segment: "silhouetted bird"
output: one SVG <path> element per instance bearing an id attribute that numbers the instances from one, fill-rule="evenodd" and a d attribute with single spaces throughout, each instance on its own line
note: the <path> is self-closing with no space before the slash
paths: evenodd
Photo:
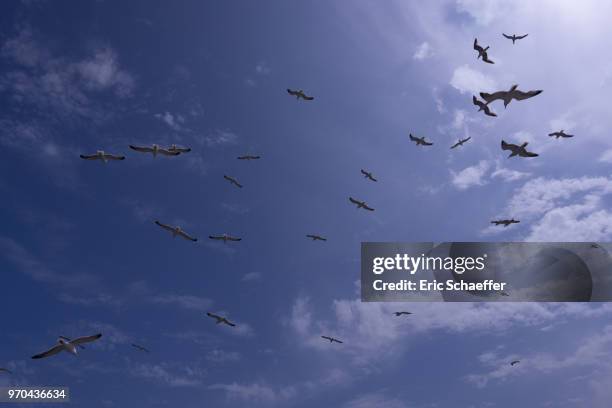
<path id="1" fill-rule="evenodd" d="M 95 153 L 96 154 L 90 155 L 85 155 L 81 154 L 80 156 L 82 159 L 89 160 L 101 160 L 105 163 L 109 162 L 110 161 L 115 161 L 124 160 L 125 156 L 109 154 L 104 152 L 100 150 Z"/>
<path id="2" fill-rule="evenodd" d="M 321 236 L 317 235 L 307 234 L 306 237 L 310 238 L 314 241 L 327 241 L 327 239 Z"/>
<path id="3" fill-rule="evenodd" d="M 162 148 L 158 144 L 154 144 L 151 146 L 139 146 L 129 145 L 129 148 L 135 151 L 143 153 L 152 153 L 154 158 L 158 153 L 167 156 L 176 156 L 181 153 L 177 151 L 170 151 L 166 149 Z"/>
<path id="4" fill-rule="evenodd" d="M 574 137 L 574 135 L 568 134 L 565 133 L 564 130 L 562 130 L 555 132 L 547 134 L 551 137 L 556 137 L 556 139 L 561 138 L 559 137 L 565 138 L 569 138 Z"/>
<path id="5" fill-rule="evenodd" d="M 525 142 L 521 145 L 512 144 L 504 142 L 502 139 L 501 144 L 501 150 L 508 150 L 512 152 L 508 157 L 509 158 L 514 156 L 525 157 L 536 157 L 540 155 L 530 152 L 525 149 L 529 142 Z"/>
<path id="6" fill-rule="evenodd" d="M 156 220 L 155 224 L 168 231 L 172 233 L 173 237 L 179 236 L 187 240 L 189 240 L 195 242 L 197 241 L 197 238 L 192 237 L 186 233 L 181 229 L 181 227 L 176 226 L 172 226 L 164 224 Z"/>
<path id="7" fill-rule="evenodd" d="M 511 36 L 507 35 L 503 33 L 502 34 L 503 36 L 508 39 L 511 39 L 513 44 L 514 44 L 516 40 L 519 40 L 524 38 L 528 36 L 528 34 L 522 35 L 523 36 L 518 36 L 514 34 Z"/>
<path id="8" fill-rule="evenodd" d="M 300 98 L 304 100 L 309 101 L 314 99 L 314 97 L 308 96 L 305 94 L 303 90 L 295 90 L 287 89 L 288 94 L 293 95 L 291 96 L 296 96 L 296 99 L 300 99 Z"/>
<path id="9" fill-rule="evenodd" d="M 172 144 L 167 150 L 172 153 L 187 153 L 191 151 L 191 148 L 179 147 L 175 144 Z"/>
<path id="10" fill-rule="evenodd" d="M 235 178 L 225 175 L 223 177 L 232 184 L 239 188 L 241 188 L 243 187 Z"/>
<path id="11" fill-rule="evenodd" d="M 424 136 L 419 138 L 414 136 L 411 134 L 409 134 L 409 136 L 410 140 L 415 142 L 418 147 L 419 145 L 426 146 L 430 146 L 434 144 L 426 141 Z"/>
<path id="12" fill-rule="evenodd" d="M 407 315 L 411 315 L 412 313 L 413 312 L 401 311 L 397 311 L 399 312 L 394 312 L 395 316 Z"/>
<path id="13" fill-rule="evenodd" d="M 493 112 L 490 109 L 487 104 L 477 99 L 476 96 L 473 96 L 473 104 L 479 107 L 479 111 L 484 111 L 485 114 L 489 116 L 496 117 L 497 115 Z"/>
<path id="14" fill-rule="evenodd" d="M 136 344 L 131 344 L 132 347 L 140 351 L 146 352 L 149 353 L 150 351 L 146 348 L 140 345 Z"/>
<path id="15" fill-rule="evenodd" d="M 330 341 L 330 343 L 335 343 L 333 342 L 339 343 L 343 343 L 343 341 L 341 341 L 335 338 L 327 336 L 321 336 L 322 338 Z"/>
<path id="16" fill-rule="evenodd" d="M 490 222 L 493 224 L 497 225 L 502 225 L 505 227 L 507 227 L 512 224 L 519 223 L 521 222 L 519 220 L 509 219 L 504 219 L 502 220 L 494 220 Z"/>
<path id="17" fill-rule="evenodd" d="M 260 156 L 248 155 L 243 155 L 245 156 L 240 156 L 236 158 L 239 160 L 247 160 L 247 161 L 260 159 Z"/>
<path id="18" fill-rule="evenodd" d="M 478 55 L 477 58 L 478 60 L 481 56 L 483 61 L 490 64 L 494 64 L 494 62 L 488 58 L 487 50 L 491 47 L 488 46 L 484 48 L 478 44 L 477 39 L 475 38 L 473 46 L 474 50 L 478 51 Z"/>
<path id="19" fill-rule="evenodd" d="M 454 148 L 464 145 L 463 144 L 471 139 L 471 137 L 467 137 L 469 138 L 461 139 L 453 145 L 449 148 L 451 149 L 455 149 Z"/>
<path id="20" fill-rule="evenodd" d="M 357 205 L 358 210 L 360 208 L 371 211 L 374 211 L 374 209 L 368 206 L 364 201 L 360 201 L 355 199 L 351 197 L 349 197 L 349 201 L 356 205 Z"/>
<path id="21" fill-rule="evenodd" d="M 206 314 L 210 317 L 214 319 L 216 319 L 216 324 L 225 324 L 232 327 L 235 327 L 236 325 L 228 320 L 224 317 L 208 312 Z"/>
<path id="22" fill-rule="evenodd" d="M 514 361 L 513 361 L 509 364 L 512 366 L 516 365 L 516 364 L 520 363 L 520 360 L 516 360 Z"/>
<path id="23" fill-rule="evenodd" d="M 492 102 L 499 99 L 504 101 L 504 107 L 506 108 L 509 103 L 514 99 L 518 101 L 527 99 L 538 95 L 544 91 L 540 90 L 534 90 L 526 92 L 521 91 L 517 89 L 519 85 L 513 85 L 509 91 L 499 91 L 491 94 L 482 92 L 481 91 L 480 96 L 486 101 L 487 105 Z"/>
<path id="24" fill-rule="evenodd" d="M 377 179 L 374 178 L 371 172 L 367 172 L 366 170 L 362 169 L 361 168 L 361 172 L 364 176 L 366 178 L 370 179 L 372 181 L 377 182 Z"/>
<path id="25" fill-rule="evenodd" d="M 211 235 L 210 234 L 209 239 L 216 240 L 222 240 L 225 244 L 228 240 L 229 241 L 237 242 L 242 240 L 242 238 L 234 237 L 227 234 L 222 234 L 224 235 L 216 236 Z"/>

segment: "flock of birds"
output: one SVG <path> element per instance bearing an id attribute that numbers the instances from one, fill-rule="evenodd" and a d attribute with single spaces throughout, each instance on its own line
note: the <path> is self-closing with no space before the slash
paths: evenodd
<path id="1" fill-rule="evenodd" d="M 503 101 L 505 109 L 512 100 L 520 101 L 531 98 L 540 94 L 543 90 L 533 90 L 525 92 L 518 90 L 518 85 L 513 85 L 509 90 L 490 93 L 480 92 L 483 102 L 473 95 L 472 101 L 485 115 L 493 117 L 497 116 L 488 106 L 497 99 Z M 56 343 L 49 349 L 33 356 L 32 359 L 43 359 L 57 354 L 63 351 L 77 356 L 77 349 L 84 349 L 83 344 L 94 342 L 102 337 L 101 332 L 93 335 L 80 337 L 73 339 L 63 336 L 59 336 Z M 129 145 L 130 149 L 136 152 L 170 157 L 177 156 L 190 152 L 191 148 L 178 146 L 174 144 L 164 148 L 156 143 L 149 146 L 141 146 Z M 508 158 L 517 156 L 527 158 L 535 157 L 539 155 L 527 150 L 527 142 L 517 145 L 501 140 L 501 150 L 511 152 Z M 99 149 L 96 153 L 88 155 L 79 155 L 82 159 L 92 161 L 98 160 L 107 163 L 111 161 L 123 161 L 126 157 L 122 155 L 108 153 Z M 171 233 L 173 237 L 180 237 L 189 241 L 195 242 L 199 239 L 186 233 L 180 226 L 171 226 L 155 219 L 154 223 L 161 228 Z M 495 64 L 488 56 L 489 46 L 483 48 L 475 38 L 473 47 L 478 53 L 477 58 L 488 64 Z M 228 234 L 210 235 L 209 239 L 226 243 L 242 241 L 240 237 L 235 237 Z M 214 320 L 217 325 L 225 325 L 236 328 L 236 324 L 217 314 L 206 312 L 207 316 Z M 307 95 L 303 90 L 287 89 L 287 93 L 299 100 L 312 101 L 315 97 Z M 359 209 L 373 211 L 375 210 L 364 201 L 349 197 L 349 201 Z M 414 142 L 418 146 L 432 146 L 434 142 L 429 142 L 424 137 L 416 137 L 409 133 L 409 140 Z M 492 224 L 506 226 L 521 222 L 513 218 L 490 221 Z M 548 137 L 563 138 L 570 138 L 574 136 L 561 130 L 549 134 Z M 223 175 L 224 179 L 239 189 L 244 187 L 235 177 Z M 373 182 L 379 181 L 370 172 L 361 168 L 361 174 L 367 179 Z M 260 155 L 244 155 L 236 158 L 240 160 L 248 161 L 261 159 Z M 332 343 L 343 344 L 343 341 L 329 335 L 322 335 L 321 338 Z M 449 149 L 454 149 L 462 146 L 472 138 L 468 137 L 455 142 Z M 521 36 L 502 34 L 506 38 L 512 40 L 513 44 L 517 41 L 526 38 L 527 34 Z M 314 241 L 327 241 L 327 238 L 314 234 L 309 234 L 305 236 Z M 135 343 L 130 344 L 135 350 L 149 353 L 150 349 Z M 397 317 L 413 314 L 406 311 L 392 312 Z M 9 369 L 0 367 L 0 373 L 12 374 Z M 521 360 L 513 360 L 509 365 L 514 366 Z M 509 295 L 503 292 L 504 297 Z"/>

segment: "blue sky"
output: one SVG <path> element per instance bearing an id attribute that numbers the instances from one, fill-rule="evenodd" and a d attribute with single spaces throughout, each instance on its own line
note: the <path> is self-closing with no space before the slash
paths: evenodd
<path id="1" fill-rule="evenodd" d="M 316 1 L 215 2 L 211 1 L 55 2 L 34 0 L 2 3 L 0 42 L 0 145 L 4 153 L 0 162 L 0 266 L 3 276 L 0 363 L 15 373 L 0 376 L 0 385 L 62 385 L 71 387 L 74 407 L 333 406 L 348 408 L 516 407 L 609 406 L 611 374 L 612 308 L 605 304 L 362 304 L 359 300 L 359 253 L 361 241 L 610 241 L 612 230 L 610 210 L 612 149 L 608 103 L 612 74 L 612 59 L 605 53 L 612 31 L 607 22 L 611 6 L 595 2 L 449 0 L 436 2 Z M 484 117 L 471 103 L 471 94 L 507 89 L 512 85 L 545 91 L 529 101 L 491 104 L 498 118 Z M 29 358 L 52 344 L 58 335 L 79 336 L 100 331 L 104 337 L 75 358 L 67 354 L 35 362 Z M 190 145 L 192 152 L 176 157 L 152 157 L 129 151 L 128 144 Z M 498 147 L 501 139 L 517 143 L 528 141 L 537 159 L 507 159 Z M 197 244 L 173 238 L 153 224 L 155 220 L 178 225 L 200 239 Z M 78 158 L 98 150 L 126 154 L 127 160 L 106 165 Z M 490 219 L 507 216 L 521 219 L 523 223 L 504 229 L 489 228 Z M 207 310 L 226 315 L 239 327 L 218 327 L 204 315 Z M 241 235 L 243 242 L 225 245 L 207 241 L 208 234 Z M 483 64 L 471 48 L 476 35 L 496 65 Z M 296 101 L 284 92 L 290 86 L 316 96 L 313 102 Z M 432 148 L 418 148 L 407 139 L 409 131 L 434 142 Z M 372 213 L 354 209 L 347 196 L 365 200 L 377 210 Z M 502 31 L 530 35 L 515 45 L 501 37 Z M 546 135 L 561 128 L 577 137 L 554 141 Z M 342 346 L 323 343 L 321 333 L 344 339 Z M 236 177 L 245 187 L 237 190 L 223 179 L 224 173 Z M 249 163 L 235 160 L 242 154 L 260 154 L 263 159 Z M 415 313 L 404 320 L 390 316 L 398 307 Z M 359 169 L 372 170 L 379 183 L 364 180 Z M 309 242 L 304 234 L 324 234 L 328 242 Z M 129 343 L 145 344 L 153 353 L 137 353 Z M 467 135 L 473 140 L 452 151 L 449 146 Z M 524 362 L 511 370 L 506 363 L 517 357 Z"/>

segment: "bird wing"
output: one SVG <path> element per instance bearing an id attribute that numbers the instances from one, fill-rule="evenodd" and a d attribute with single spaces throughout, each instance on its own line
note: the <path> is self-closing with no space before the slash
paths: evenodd
<path id="1" fill-rule="evenodd" d="M 131 145 L 129 145 L 129 148 L 136 151 L 141 152 L 147 153 L 155 151 L 150 147 L 143 147 Z"/>
<path id="2" fill-rule="evenodd" d="M 114 160 L 124 160 L 125 158 L 125 156 L 116 155 L 110 154 L 106 154 L 103 156 L 107 159 Z"/>
<path id="3" fill-rule="evenodd" d="M 540 155 L 532 152 L 525 151 L 523 155 L 525 157 L 537 157 Z"/>
<path id="4" fill-rule="evenodd" d="M 449 148 L 452 149 L 453 149 L 461 145 L 461 144 L 462 143 L 458 142 L 456 143 Z"/>
<path id="5" fill-rule="evenodd" d="M 231 241 L 235 241 L 235 242 L 243 240 L 241 239 L 243 238 L 233 237 L 227 237 L 227 240 Z"/>
<path id="6" fill-rule="evenodd" d="M 332 338 L 327 336 L 321 336 L 322 338 L 327 340 L 332 341 Z"/>
<path id="7" fill-rule="evenodd" d="M 480 95 L 487 103 L 489 103 L 495 100 L 499 99 L 503 99 L 507 92 L 508 91 L 499 91 L 491 94 L 489 93 L 481 92 Z"/>
<path id="8" fill-rule="evenodd" d="M 222 320 L 222 317 L 218 315 L 208 312 L 206 314 L 210 317 L 218 320 Z"/>
<path id="9" fill-rule="evenodd" d="M 176 156 L 180 155 L 181 152 L 177 150 L 173 151 L 172 151 L 165 149 L 158 149 L 158 152 L 161 154 L 168 156 Z"/>
<path id="10" fill-rule="evenodd" d="M 559 134 L 559 132 L 552 132 L 554 133 L 549 133 L 548 136 L 555 136 Z"/>
<path id="11" fill-rule="evenodd" d="M 473 46 L 474 50 L 480 51 L 479 52 L 483 50 L 483 48 L 479 45 L 477 43 L 477 38 L 475 38 L 474 41 Z"/>
<path id="12" fill-rule="evenodd" d="M 374 211 L 374 209 L 370 207 L 366 204 L 364 202 L 363 207 L 363 208 L 370 211 Z"/>
<path id="13" fill-rule="evenodd" d="M 361 204 L 360 202 L 355 199 L 351 197 L 349 197 L 349 201 L 353 203 L 358 205 Z"/>
<path id="14" fill-rule="evenodd" d="M 83 159 L 88 160 L 95 160 L 100 158 L 96 155 L 82 155 L 81 153 L 80 157 Z"/>
<path id="15" fill-rule="evenodd" d="M 461 140 L 462 143 L 464 143 L 470 140 L 471 139 L 471 135 L 470 137 L 468 137 L 465 139 Z"/>
<path id="16" fill-rule="evenodd" d="M 337 339 L 336 339 L 331 340 L 341 344 L 344 342 Z"/>
<path id="17" fill-rule="evenodd" d="M 192 237 L 183 231 L 179 231 L 178 234 L 178 235 L 188 240 L 195 242 L 197 241 L 197 238 Z"/>
<path id="18" fill-rule="evenodd" d="M 494 64 L 494 61 L 493 61 L 489 59 L 487 54 L 485 52 L 482 59 L 484 63 Z"/>
<path id="19" fill-rule="evenodd" d="M 476 98 L 477 97 L 473 95 L 473 99 L 472 100 L 474 105 L 479 106 L 479 107 L 484 106 L 484 103 L 480 101 Z"/>
<path id="20" fill-rule="evenodd" d="M 513 98 L 517 100 L 522 100 L 530 98 L 540 94 L 543 90 L 534 90 L 526 92 L 518 91 L 520 90 L 515 90 L 513 93 Z"/>
<path id="21" fill-rule="evenodd" d="M 78 345 L 80 344 L 92 342 L 102 337 L 102 335 L 103 334 L 99 333 L 91 336 L 85 336 L 77 338 L 71 341 L 70 343 L 74 345 Z"/>
<path id="22" fill-rule="evenodd" d="M 514 37 L 509 36 L 504 33 L 502 33 L 503 36 L 508 39 L 512 39 Z"/>
<path id="23" fill-rule="evenodd" d="M 227 325 L 233 327 L 234 327 L 236 326 L 237 325 L 231 322 L 226 319 L 223 319 L 222 322 Z"/>
<path id="24" fill-rule="evenodd" d="M 13 373 L 9 370 L 5 368 L 0 368 L 0 372 L 5 372 L 9 374 L 11 374 Z"/>
<path id="25" fill-rule="evenodd" d="M 427 142 L 424 140 L 420 143 L 422 143 L 422 145 L 426 146 L 430 146 L 434 144 L 431 142 Z"/>
<path id="26" fill-rule="evenodd" d="M 489 107 L 485 105 L 484 107 L 484 111 L 485 115 L 491 116 L 494 117 L 498 116 L 493 112 L 488 108 Z"/>
<path id="27" fill-rule="evenodd" d="M 314 97 L 303 95 L 303 99 L 309 101 L 314 99 Z"/>
<path id="28" fill-rule="evenodd" d="M 287 89 L 288 94 L 293 95 L 291 96 L 295 96 L 299 93 L 298 92 L 290 89 Z"/>
<path id="29" fill-rule="evenodd" d="M 516 39 L 522 39 L 528 36 L 528 34 L 524 34 L 526 35 L 518 36 L 517 35 Z"/>
<path id="30" fill-rule="evenodd" d="M 58 353 L 64 349 L 63 345 L 59 344 L 57 344 L 48 350 L 39 354 L 32 356 L 32 359 L 39 359 L 48 357 L 54 355 Z"/>
<path id="31" fill-rule="evenodd" d="M 186 153 L 191 151 L 191 148 L 181 148 L 178 147 L 173 149 L 168 149 L 171 151 L 175 151 L 181 153 Z"/>
<path id="32" fill-rule="evenodd" d="M 162 223 L 156 220 L 155 223 L 157 225 L 171 232 L 174 232 L 174 228 L 173 227 Z"/>
<path id="33" fill-rule="evenodd" d="M 209 235 L 209 239 L 216 240 L 223 240 L 223 237 L 221 236 L 215 236 Z"/>
<path id="34" fill-rule="evenodd" d="M 411 134 L 409 134 L 410 141 L 411 140 L 416 142 L 420 140 L 419 139 L 415 137 Z"/>
<path id="35" fill-rule="evenodd" d="M 502 150 L 507 150 L 514 151 L 518 146 L 513 144 L 507 143 L 503 140 L 501 142 L 501 146 Z"/>

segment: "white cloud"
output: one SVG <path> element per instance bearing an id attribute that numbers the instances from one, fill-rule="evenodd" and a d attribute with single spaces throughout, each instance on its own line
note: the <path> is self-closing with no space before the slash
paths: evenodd
<path id="1" fill-rule="evenodd" d="M 460 190 L 464 190 L 474 186 L 481 186 L 487 183 L 486 178 L 486 174 L 490 167 L 489 161 L 483 160 L 476 165 L 468 167 L 456 173 L 451 170 L 451 180 L 453 185 Z"/>
<path id="2" fill-rule="evenodd" d="M 116 54 L 111 48 L 104 48 L 96 51 L 93 57 L 77 63 L 76 67 L 83 79 L 87 88 L 98 90 L 113 89 L 118 96 L 122 97 L 131 96 L 134 85 L 134 81 L 130 74 L 119 68 L 117 60 Z"/>
<path id="3" fill-rule="evenodd" d="M 160 294 L 161 295 L 152 296 L 150 300 L 155 303 L 164 304 L 170 304 L 175 305 L 188 310 L 201 311 L 206 311 L 212 305 L 212 301 L 209 299 L 191 295 Z"/>
<path id="4" fill-rule="evenodd" d="M 474 69 L 467 65 L 463 65 L 454 70 L 450 83 L 451 85 L 462 93 L 477 95 L 481 92 L 485 92 L 497 89 L 497 84 L 495 80 L 488 76 Z"/>
<path id="5" fill-rule="evenodd" d="M 242 276 L 241 281 L 246 282 L 250 282 L 258 280 L 262 279 L 261 278 L 261 274 L 258 272 L 249 272 Z"/>
<path id="6" fill-rule="evenodd" d="M 182 128 L 180 122 L 182 121 L 179 119 L 180 115 L 174 115 L 167 111 L 162 114 L 163 113 L 158 113 L 154 115 L 156 118 L 162 121 L 168 125 L 171 128 L 176 131 L 180 131 Z"/>
<path id="7" fill-rule="evenodd" d="M 210 147 L 213 147 L 225 145 L 231 145 L 236 144 L 238 140 L 238 136 L 230 131 L 222 130 L 216 130 L 216 131 L 208 135 L 204 139 L 205 143 Z"/>
<path id="8" fill-rule="evenodd" d="M 231 384 L 215 384 L 207 387 L 212 390 L 221 390 L 225 392 L 228 399 L 251 403 L 275 404 L 284 403 L 293 398 L 297 391 L 292 387 L 282 387 L 276 388 L 263 384 L 258 383 L 246 384 L 241 384 L 233 383 Z"/>
<path id="9" fill-rule="evenodd" d="M 232 351 L 226 351 L 218 349 L 215 349 L 208 352 L 205 358 L 209 361 L 217 363 L 233 362 L 240 361 L 241 357 L 240 353 Z"/>
<path id="10" fill-rule="evenodd" d="M 418 46 L 417 49 L 413 55 L 413 59 L 418 60 L 423 60 L 429 58 L 433 56 L 433 52 L 431 48 L 431 46 L 428 42 L 424 42 Z"/>
<path id="11" fill-rule="evenodd" d="M 205 375 L 205 371 L 199 367 L 187 365 L 174 367 L 166 363 L 155 364 L 145 363 L 136 363 L 130 365 L 129 372 L 132 376 L 152 380 L 159 384 L 174 387 L 200 387 L 202 384 L 202 380 Z"/>
<path id="12" fill-rule="evenodd" d="M 491 174 L 491 178 L 500 178 L 507 182 L 517 181 L 531 176 L 531 173 L 527 172 L 523 172 L 516 170 L 509 169 L 501 166 L 500 161 L 496 162 L 496 166 L 495 170 Z"/>
<path id="13" fill-rule="evenodd" d="M 612 163 L 612 149 L 607 149 L 609 150 L 605 150 L 600 156 L 598 160 L 601 162 L 610 163 Z"/>
<path id="14" fill-rule="evenodd" d="M 344 404 L 342 408 L 410 408 L 407 404 L 398 399 L 392 398 L 386 395 L 377 393 L 372 393 L 370 394 L 362 395 L 351 400 Z"/>

